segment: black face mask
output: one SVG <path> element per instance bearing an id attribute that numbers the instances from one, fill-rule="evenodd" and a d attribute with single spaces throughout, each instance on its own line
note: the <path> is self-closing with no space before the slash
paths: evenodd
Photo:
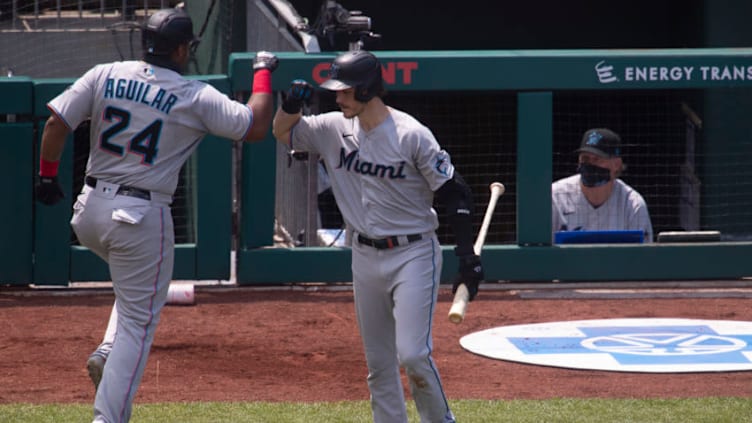
<path id="1" fill-rule="evenodd" d="M 581 182 L 588 187 L 596 187 L 604 185 L 610 181 L 610 169 L 600 167 L 585 163 L 580 163 L 577 169 L 581 176 Z"/>

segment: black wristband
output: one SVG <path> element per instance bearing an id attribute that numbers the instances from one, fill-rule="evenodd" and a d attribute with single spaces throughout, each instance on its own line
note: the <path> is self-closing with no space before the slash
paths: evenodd
<path id="1" fill-rule="evenodd" d="M 466 214 L 452 214 L 448 216 L 449 223 L 455 237 L 456 245 L 455 252 L 456 256 L 474 255 L 474 251 L 472 229 L 472 218 Z"/>
<path id="2" fill-rule="evenodd" d="M 461 257 L 473 255 L 475 254 L 473 245 L 469 244 L 470 245 L 457 245 L 454 250 L 455 254 L 457 257 Z"/>
<path id="3" fill-rule="evenodd" d="M 281 107 L 284 112 L 290 114 L 296 114 L 300 112 L 302 108 L 302 100 L 288 98 L 283 101 Z"/>

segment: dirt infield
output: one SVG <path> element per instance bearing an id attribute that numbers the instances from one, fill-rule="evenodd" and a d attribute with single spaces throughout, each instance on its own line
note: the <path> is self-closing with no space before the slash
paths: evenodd
<path id="1" fill-rule="evenodd" d="M 209 401 L 330 401 L 367 399 L 366 369 L 353 311 L 352 291 L 283 290 L 263 291 L 245 288 L 196 288 L 196 306 L 166 306 L 136 402 Z M 489 359 L 466 352 L 459 344 L 459 338 L 467 333 L 503 325 L 586 319 L 654 317 L 752 321 L 752 309 L 747 298 L 711 295 L 707 298 L 672 298 L 569 298 L 537 298 L 529 293 L 509 290 L 484 290 L 471 305 L 465 323 L 455 326 L 446 320 L 451 292 L 442 289 L 434 328 L 435 356 L 449 399 L 537 399 L 566 397 L 641 398 L 670 398 L 716 396 L 752 397 L 752 373 L 648 374 L 574 370 L 535 366 Z M 71 295 L 44 295 L 0 288 L 0 321 L 3 327 L 0 348 L 0 403 L 91 403 L 94 392 L 85 369 L 85 358 L 101 339 L 114 297 L 109 291 Z"/>

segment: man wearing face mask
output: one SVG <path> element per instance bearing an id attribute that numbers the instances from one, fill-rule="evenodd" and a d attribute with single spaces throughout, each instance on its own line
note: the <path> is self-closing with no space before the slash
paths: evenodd
<path id="1" fill-rule="evenodd" d="M 620 136 L 607 128 L 596 128 L 585 131 L 578 153 L 578 173 L 554 182 L 552 186 L 552 229 L 554 233 L 562 231 L 639 230 L 644 232 L 644 242 L 653 242 L 653 229 L 645 200 L 637 191 L 618 178 L 624 168 Z"/>

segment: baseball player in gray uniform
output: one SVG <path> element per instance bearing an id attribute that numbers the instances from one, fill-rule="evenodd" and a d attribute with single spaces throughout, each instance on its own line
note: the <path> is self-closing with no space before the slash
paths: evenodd
<path id="1" fill-rule="evenodd" d="M 653 229 L 645 200 L 637 191 L 618 178 L 624 167 L 622 156 L 622 147 L 619 135 L 607 128 L 594 128 L 585 132 L 578 152 L 578 173 L 554 182 L 552 186 L 552 229 L 554 233 L 559 231 L 598 230 L 643 230 L 645 242 L 653 242 Z"/>
<path id="2" fill-rule="evenodd" d="M 271 72 L 277 67 L 277 57 L 262 51 L 255 58 L 252 94 L 246 105 L 234 101 L 208 84 L 184 79 L 181 75 L 197 42 L 189 15 L 183 9 L 162 9 L 150 16 L 142 29 L 143 60 L 96 65 L 47 105 L 51 112 L 42 136 L 39 179 L 35 187 L 37 200 L 50 206 L 65 197 L 57 180 L 58 163 L 68 134 L 86 119 L 91 119 L 90 150 L 84 186 L 73 207 L 72 227 L 81 243 L 108 263 L 116 299 L 116 331 L 111 351 L 106 360 L 94 404 L 94 422 L 126 422 L 130 419 L 133 399 L 139 386 L 172 275 L 174 256 L 174 232 L 170 206 L 181 167 L 207 133 L 234 140 L 254 141 L 263 139 L 268 132 L 274 108 L 271 92 Z"/>
<path id="3" fill-rule="evenodd" d="M 272 131 L 278 140 L 296 150 L 317 152 L 322 158 L 328 170 L 335 198 L 348 228 L 352 233 L 352 268 L 356 315 L 366 357 L 373 418 L 375 422 L 408 422 L 399 367 L 405 368 L 410 390 L 422 422 L 454 422 L 432 354 L 432 325 L 436 304 L 442 264 L 442 254 L 435 232 L 438 226 L 437 214 L 432 207 L 435 193 L 446 206 L 456 240 L 461 272 L 473 299 L 484 276 L 480 258 L 473 253 L 472 213 L 473 205 L 471 191 L 429 129 L 406 113 L 387 106 L 383 102 L 382 66 L 372 53 L 361 50 L 341 54 L 332 63 L 328 80 L 320 86 L 336 93 L 336 101 L 341 111 L 305 116 L 300 113 L 303 102 L 310 98 L 313 88 L 303 80 L 294 80 L 281 107 L 275 114 Z"/>

